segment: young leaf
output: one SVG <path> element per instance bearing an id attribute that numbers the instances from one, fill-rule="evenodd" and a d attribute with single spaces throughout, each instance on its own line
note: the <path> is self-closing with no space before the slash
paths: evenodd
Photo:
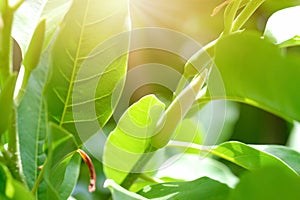
<path id="1" fill-rule="evenodd" d="M 120 119 L 116 128 L 111 132 L 105 145 L 103 160 L 104 166 L 104 171 L 107 178 L 112 179 L 120 185 L 126 177 L 144 154 L 147 154 L 146 150 L 150 145 L 151 137 L 156 129 L 156 125 L 164 110 L 164 104 L 157 99 L 153 94 L 148 96 L 144 97 L 127 109 Z M 132 173 L 139 173 L 142 171 L 135 171 Z"/>
<path id="2" fill-rule="evenodd" d="M 42 48 L 44 40 L 46 26 L 45 28 L 45 20 L 42 20 L 37 26 L 31 40 L 26 53 L 24 57 L 23 64 L 25 68 L 25 73 L 29 73 L 36 68 L 39 62 L 40 56 L 41 56 Z"/>
<path id="3" fill-rule="evenodd" d="M 25 55 L 27 49 L 29 45 L 33 34 L 36 27 L 40 21 L 45 20 L 47 28 L 45 34 L 45 38 L 43 46 L 43 51 L 47 48 L 56 30 L 63 19 L 65 14 L 70 7 L 72 0 L 59 0 L 61 1 L 53 0 L 25 0 L 16 12 L 14 16 L 13 28 L 12 33 L 13 38 L 17 41 L 20 46 L 22 51 L 22 55 Z"/>
<path id="4" fill-rule="evenodd" d="M 171 199 L 185 199 L 196 200 L 200 199 L 211 200 L 222 200 L 227 199 L 228 195 L 231 190 L 228 186 L 212 179 L 205 177 L 189 182 L 183 182 L 165 183 L 154 185 L 145 186 L 138 194 L 150 199 L 158 198 Z"/>
<path id="5" fill-rule="evenodd" d="M 249 32 L 243 32 L 224 37 L 217 43 L 216 48 L 215 62 L 222 77 L 226 91 L 226 96 L 216 93 L 210 98 L 215 99 L 227 99 L 246 103 L 263 109 L 290 120 L 296 120 L 300 121 L 300 106 L 299 102 L 300 96 L 299 89 L 300 81 L 299 77 L 300 71 L 300 60 L 289 55 L 283 55 L 278 47 L 256 34 Z M 212 78 L 207 83 L 212 86 L 216 84 Z M 217 72 L 213 69 L 211 76 Z"/>
<path id="6" fill-rule="evenodd" d="M 32 71 L 38 66 L 42 52 L 42 48 L 44 40 L 45 32 L 45 20 L 42 20 L 38 25 L 33 35 L 29 46 L 26 53 L 23 61 L 24 69 L 24 75 L 21 80 L 22 80 L 21 88 L 20 89 L 16 98 L 16 104 L 18 105 L 22 99 L 27 88 L 29 79 Z"/>
<path id="7" fill-rule="evenodd" d="M 212 148 L 210 152 L 214 155 L 215 155 L 238 165 L 244 168 L 252 171 L 266 166 L 270 166 L 271 165 L 281 169 L 281 170 L 293 175 L 298 174 L 284 162 L 278 158 L 268 153 L 261 151 L 258 150 L 252 147 L 242 143 L 238 142 L 226 142 L 222 144 L 221 144 L 214 148 Z"/>
<path id="8" fill-rule="evenodd" d="M 76 130 L 78 123 L 82 128 L 81 141 L 97 131 L 104 125 L 111 116 L 114 106 L 112 102 L 118 98 L 120 91 L 113 93 L 117 86 L 121 89 L 124 81 L 123 77 L 126 72 L 129 41 L 129 33 L 119 34 L 125 31 L 129 30 L 126 20 L 128 16 L 128 6 L 129 2 L 125 0 L 107 0 L 103 1 L 95 0 L 86 0 L 88 1 L 75 0 L 66 16 L 56 40 L 52 51 L 51 74 L 45 91 L 46 95 L 50 120 L 65 128 L 70 132 L 76 135 Z M 114 94 L 116 98 L 112 99 Z M 80 142 L 79 137 L 77 141 Z"/>
<path id="9" fill-rule="evenodd" d="M 151 145 L 156 148 L 162 148 L 168 143 L 177 127 L 180 122 L 184 117 L 189 110 L 196 99 L 200 90 L 204 84 L 207 78 L 208 74 L 208 70 L 206 68 L 200 75 L 196 76 L 194 80 L 176 97 L 167 109 L 162 119 L 159 121 L 157 133 L 151 138 Z"/>
<path id="10" fill-rule="evenodd" d="M 264 36 L 269 39 L 273 42 L 277 44 L 283 44 L 288 42 L 286 41 L 290 41 L 290 42 L 287 46 L 291 46 L 299 44 L 299 37 L 298 40 L 296 38 L 300 36 L 300 27 L 296 24 L 298 24 L 298 20 L 300 17 L 300 6 L 295 6 L 278 11 L 275 13 L 269 18 L 265 29 Z M 295 38 L 295 40 L 293 44 L 292 39 Z"/>

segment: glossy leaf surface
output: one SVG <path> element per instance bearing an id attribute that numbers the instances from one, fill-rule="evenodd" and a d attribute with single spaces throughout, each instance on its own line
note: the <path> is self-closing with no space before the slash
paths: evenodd
<path id="1" fill-rule="evenodd" d="M 226 142 L 222 144 L 221 144 L 216 147 L 211 149 L 211 153 L 220 157 L 224 159 L 232 162 L 242 167 L 251 171 L 254 170 L 259 169 L 263 167 L 272 165 L 273 166 L 281 169 L 287 173 L 289 173 L 293 175 L 297 174 L 295 171 L 284 162 L 278 158 L 272 155 L 256 149 L 248 145 L 238 142 Z"/>
<path id="2" fill-rule="evenodd" d="M 142 189 L 139 194 L 150 199 L 158 198 L 161 197 L 165 199 L 187 199 L 196 200 L 200 199 L 217 200 L 222 200 L 227 198 L 231 189 L 228 186 L 212 179 L 205 177 L 202 178 L 188 182 L 183 182 L 165 183 L 154 185 L 147 186 Z"/>
<path id="3" fill-rule="evenodd" d="M 149 147 L 150 145 L 151 138 L 155 131 L 157 123 L 161 116 L 164 110 L 164 104 L 157 99 L 154 95 L 149 95 L 144 97 L 130 107 L 122 116 L 119 121 L 117 126 L 110 134 L 106 143 L 104 151 L 104 171 L 108 179 L 113 179 L 116 183 L 121 184 L 122 182 L 137 162 L 142 156 Z"/>

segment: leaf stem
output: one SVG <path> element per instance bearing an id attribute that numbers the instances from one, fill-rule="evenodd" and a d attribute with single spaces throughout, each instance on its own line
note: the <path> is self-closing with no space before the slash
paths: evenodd
<path id="1" fill-rule="evenodd" d="M 20 0 L 17 2 L 12 6 L 11 7 L 12 10 L 15 11 L 21 6 L 22 3 L 23 5 L 24 0 Z"/>
<path id="2" fill-rule="evenodd" d="M 14 14 L 15 10 L 23 3 L 23 0 L 19 0 L 13 7 L 10 7 L 9 0 L 3 0 L 2 3 L 1 18 L 3 22 L 3 29 L 1 30 L 0 57 L 0 87 L 2 90 L 7 81 L 11 78 L 12 74 L 12 42 L 11 37 Z M 8 136 L 8 144 L 7 155 L 5 155 L 5 151 L 3 152 L 5 157 L 10 156 L 7 159 L 7 165 L 10 170 L 13 177 L 17 180 L 25 184 L 24 178 L 21 172 L 21 163 L 19 155 L 18 140 L 18 135 L 16 125 L 17 118 L 15 106 L 12 111 L 11 122 L 10 126 L 7 132 Z"/>
<path id="3" fill-rule="evenodd" d="M 201 55 L 205 54 L 211 56 L 215 55 L 214 54 L 214 48 L 217 42 L 220 39 L 221 35 L 220 37 L 207 44 L 197 52 L 189 59 L 184 67 L 184 73 L 180 80 L 176 89 L 174 93 L 174 98 L 185 88 L 188 82 L 186 80 L 194 76 L 199 73 L 200 73 L 199 69 L 195 69 L 195 68 L 194 64 L 196 60 L 200 59 Z"/>
<path id="4" fill-rule="evenodd" d="M 249 19 L 257 9 L 265 0 L 251 0 L 245 7 L 241 12 L 236 18 L 233 23 L 232 29 L 232 33 L 233 32 L 240 30 L 242 27 Z"/>
<path id="5" fill-rule="evenodd" d="M 9 6 L 7 0 L 3 2 L 2 21 L 3 19 L 3 28 L 1 36 L 0 58 L 0 87 L 3 88 L 6 82 L 9 78 L 12 72 L 11 61 L 11 43 L 12 43 L 11 39 L 11 35 L 13 18 L 13 12 Z"/>
<path id="6" fill-rule="evenodd" d="M 235 0 L 231 2 L 230 2 L 228 6 L 226 8 L 224 14 L 224 34 L 229 34 L 231 33 L 234 20 L 235 17 L 240 6 L 242 0 Z"/>
<path id="7" fill-rule="evenodd" d="M 12 121 L 11 126 L 8 132 L 8 151 L 11 155 L 10 159 L 8 163 L 9 168 L 14 178 L 19 181 L 25 184 L 27 182 L 25 182 L 23 174 L 21 172 L 21 162 L 19 152 L 18 140 L 18 136 L 16 128 L 16 113 L 15 108 L 12 113 Z"/>
<path id="8" fill-rule="evenodd" d="M 44 172 L 47 164 L 48 163 L 48 159 L 46 159 L 46 162 L 45 160 L 43 167 L 42 165 L 41 170 L 37 178 L 31 191 L 31 192 L 34 196 L 37 191 L 39 186 L 39 185 L 43 179 Z"/>
<path id="9" fill-rule="evenodd" d="M 150 146 L 149 144 L 144 153 L 131 170 L 131 171 L 125 178 L 121 184 L 122 187 L 126 189 L 129 189 L 131 185 L 135 182 L 138 177 L 143 174 L 142 171 L 143 169 L 152 157 L 157 149 L 151 145 Z"/>

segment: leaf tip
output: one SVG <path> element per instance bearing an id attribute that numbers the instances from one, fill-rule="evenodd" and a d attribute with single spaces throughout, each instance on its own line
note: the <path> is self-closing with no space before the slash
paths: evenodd
<path id="1" fill-rule="evenodd" d="M 89 192 L 94 192 L 96 189 L 96 175 L 94 166 L 91 159 L 90 158 L 83 150 L 79 149 L 77 151 L 80 155 L 88 167 L 90 174 L 90 183 L 88 189 Z"/>

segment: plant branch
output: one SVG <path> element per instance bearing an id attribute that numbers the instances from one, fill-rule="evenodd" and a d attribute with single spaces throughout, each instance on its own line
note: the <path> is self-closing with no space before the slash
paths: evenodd
<path id="1" fill-rule="evenodd" d="M 131 171 L 125 178 L 121 184 L 121 186 L 125 188 L 125 189 L 129 189 L 132 184 L 136 181 L 139 176 L 143 174 L 142 172 L 144 168 L 149 161 L 152 157 L 154 153 L 157 149 L 151 145 L 149 145 L 146 149 L 144 153 L 131 170 Z"/>
<path id="2" fill-rule="evenodd" d="M 188 82 L 186 80 L 194 76 L 199 73 L 201 73 L 195 67 L 193 63 L 202 55 L 205 54 L 211 56 L 215 55 L 214 54 L 214 48 L 221 36 L 220 37 L 207 44 L 197 52 L 189 59 L 184 67 L 184 73 L 180 80 L 176 89 L 174 93 L 174 98 L 184 89 Z"/>
<path id="3" fill-rule="evenodd" d="M 48 163 L 48 159 L 47 158 L 44 164 L 41 168 L 41 170 L 35 182 L 31 191 L 31 192 L 34 196 L 37 191 L 39 186 L 39 185 L 43 179 L 43 177 L 47 163 Z"/>
<path id="4" fill-rule="evenodd" d="M 3 88 L 6 82 L 9 78 L 12 72 L 11 61 L 11 43 L 12 43 L 11 39 L 11 35 L 13 18 L 13 14 L 12 10 L 8 6 L 8 1 L 3 1 L 5 2 L 3 6 L 4 8 L 2 13 L 3 27 L 2 33 L 1 36 L 0 59 L 0 87 Z"/>
<path id="5" fill-rule="evenodd" d="M 18 140 L 18 136 L 16 128 L 16 112 L 17 111 L 13 110 L 12 115 L 12 122 L 8 132 L 8 151 L 11 155 L 10 159 L 8 163 L 9 168 L 14 178 L 19 181 L 25 184 L 25 181 L 23 176 L 21 172 L 21 162 L 19 153 Z"/>

